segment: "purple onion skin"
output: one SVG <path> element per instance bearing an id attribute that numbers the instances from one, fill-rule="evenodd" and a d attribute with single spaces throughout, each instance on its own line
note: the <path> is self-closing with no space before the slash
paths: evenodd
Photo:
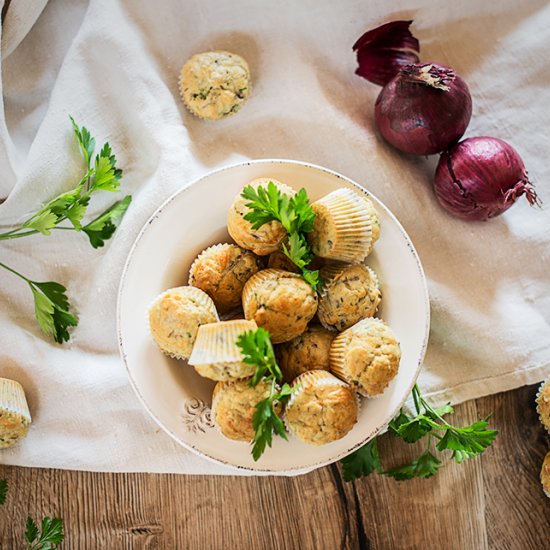
<path id="1" fill-rule="evenodd" d="M 472 102 L 468 87 L 462 78 L 449 68 L 438 64 L 430 64 L 437 71 L 452 74 L 452 80 L 444 82 L 449 87 L 448 91 L 417 81 L 413 81 L 402 71 L 383 88 L 376 101 L 375 108 L 375 120 L 380 133 L 391 145 L 404 152 L 417 155 L 428 155 L 441 152 L 460 139 L 469 124 L 472 112 Z M 423 63 L 408 66 L 414 68 L 422 67 L 429 64 Z"/>
<path id="2" fill-rule="evenodd" d="M 474 220 L 486 220 L 502 213 L 512 206 L 520 196 L 525 194 L 530 204 L 539 204 L 536 193 L 528 178 L 524 163 L 515 149 L 503 140 L 492 137 L 472 137 L 458 143 L 442 154 L 436 169 L 434 186 L 437 198 L 442 206 L 453 215 L 463 219 Z"/>

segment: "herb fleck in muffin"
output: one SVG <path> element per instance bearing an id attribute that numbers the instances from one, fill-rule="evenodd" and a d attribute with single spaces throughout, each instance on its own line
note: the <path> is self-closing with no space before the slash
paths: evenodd
<path id="1" fill-rule="evenodd" d="M 206 293 L 199 289 L 191 286 L 184 286 L 170 289 L 159 295 L 153 303 L 149 311 L 149 321 L 152 337 L 163 352 L 175 358 L 185 359 L 190 356 L 199 326 L 203 324 L 217 322 L 219 318 L 213 301 Z"/>
<path id="2" fill-rule="evenodd" d="M 382 393 L 397 374 L 401 355 L 399 344 L 388 325 L 379 319 L 367 318 L 346 330 L 336 337 L 331 347 L 330 356 L 331 371 L 356 389 L 362 395 L 371 397 Z"/>
<path id="3" fill-rule="evenodd" d="M 203 119 L 214 120 L 223 118 L 237 112 L 242 106 L 250 94 L 250 74 L 248 65 L 243 58 L 235 54 L 224 51 L 212 51 L 197 54 L 191 57 L 185 64 L 181 72 L 179 82 L 181 95 L 185 104 L 190 112 Z"/>
<path id="4" fill-rule="evenodd" d="M 243 291 L 243 308 L 246 319 L 254 320 L 258 326 L 263 327 L 270 332 L 272 343 L 279 343 L 291 340 L 305 331 L 308 323 L 313 317 L 317 310 L 317 295 L 301 276 L 285 271 L 273 269 L 266 269 L 252 276 L 246 284 Z"/>
<path id="5" fill-rule="evenodd" d="M 322 325 L 331 330 L 341 331 L 352 326 L 362 319 L 374 316 L 381 299 L 381 294 L 377 277 L 373 270 L 362 264 L 352 265 L 340 264 L 327 266 L 321 269 L 320 275 L 324 283 L 319 299 L 318 316 Z"/>
<path id="6" fill-rule="evenodd" d="M 256 229 L 252 229 L 252 224 L 243 217 L 251 210 L 244 205 L 249 202 L 239 194 L 235 199 L 229 211 L 227 224 L 229 233 L 235 242 L 241 247 L 252 251 L 259 256 L 264 256 L 272 253 L 278 250 L 283 240 L 286 236 L 286 232 L 280 222 L 275 220 L 269 222 Z M 291 196 L 296 193 L 292 188 L 285 184 L 269 178 L 258 178 L 249 184 L 256 189 L 260 186 L 267 188 L 270 181 L 283 193 Z"/>
<path id="7" fill-rule="evenodd" d="M 329 357 L 330 348 L 336 333 L 331 332 L 320 326 L 310 326 L 304 333 L 288 342 L 280 344 L 276 347 L 276 352 L 278 363 L 283 375 L 285 381 L 290 383 L 298 376 L 307 371 L 319 369 L 328 371 L 330 366 Z"/>
<path id="8" fill-rule="evenodd" d="M 350 386 L 330 373 L 325 371 L 318 370 L 304 373 L 295 379 L 292 386 L 296 388 L 286 406 L 285 419 L 287 427 L 297 438 L 306 443 L 316 445 L 323 445 L 341 439 L 350 431 L 357 420 L 357 402 L 355 394 Z"/>
<path id="9" fill-rule="evenodd" d="M 550 433 L 550 378 L 540 386 L 537 396 L 536 400 L 539 417 L 542 423 Z"/>
<path id="10" fill-rule="evenodd" d="M 218 382 L 213 392 L 212 413 L 212 418 L 224 436 L 232 440 L 250 442 L 254 439 L 255 433 L 252 423 L 252 419 L 256 409 L 256 404 L 270 396 L 271 382 L 260 381 L 254 388 L 249 385 L 249 379 L 225 382 Z"/>
<path id="11" fill-rule="evenodd" d="M 213 300 L 220 313 L 225 313 L 240 306 L 243 288 L 248 279 L 262 268 L 261 260 L 251 252 L 233 244 L 218 244 L 208 248 L 201 253 L 192 264 L 189 275 L 189 284 L 206 292 Z"/>
<path id="12" fill-rule="evenodd" d="M 31 418 L 23 388 L 18 382 L 4 378 L 0 378 L 0 449 L 10 447 L 14 445 L 20 440 L 27 436 L 31 422 Z"/>

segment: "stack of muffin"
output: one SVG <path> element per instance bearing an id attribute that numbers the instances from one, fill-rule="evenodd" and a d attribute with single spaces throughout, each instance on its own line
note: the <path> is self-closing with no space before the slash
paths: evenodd
<path id="1" fill-rule="evenodd" d="M 400 347 L 391 330 L 383 321 L 374 317 L 381 300 L 381 294 L 376 273 L 364 263 L 380 234 L 379 216 L 366 194 L 342 187 L 312 204 L 316 223 L 307 238 L 315 255 L 312 268 L 319 268 L 323 285 L 318 293 L 298 274 L 298 270 L 280 250 L 288 235 L 279 221 L 272 221 L 255 230 L 244 217 L 249 210 L 242 196 L 236 197 L 228 215 L 228 231 L 236 244 L 217 244 L 206 249 L 197 257 L 190 268 L 189 285 L 168 290 L 158 297 L 150 309 L 150 331 L 162 351 L 176 358 L 185 359 L 202 376 L 218 382 L 213 394 L 212 417 L 223 434 L 230 439 L 250 442 L 254 436 L 252 419 L 257 403 L 270 395 L 270 384 L 248 385 L 255 368 L 243 362 L 236 340 L 244 332 L 261 326 L 269 331 L 284 379 L 295 387 L 283 413 L 286 426 L 301 441 L 317 445 L 329 443 L 345 436 L 357 421 L 359 396 L 374 397 L 382 393 L 397 373 L 400 360 Z M 250 183 L 255 188 L 273 182 L 283 194 L 294 195 L 294 188 L 271 179 L 261 178 Z"/>

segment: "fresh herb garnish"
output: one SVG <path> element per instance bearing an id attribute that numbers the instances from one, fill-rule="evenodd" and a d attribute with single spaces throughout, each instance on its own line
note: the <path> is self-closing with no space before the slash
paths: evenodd
<path id="1" fill-rule="evenodd" d="M 257 404 L 253 417 L 252 422 L 255 433 L 252 450 L 253 459 L 257 461 L 265 450 L 266 446 L 271 447 L 273 433 L 287 440 L 287 435 L 282 421 L 275 410 L 275 403 L 282 403 L 287 400 L 293 390 L 288 384 L 284 384 L 278 392 L 276 384 L 282 382 L 282 372 L 277 364 L 269 332 L 261 327 L 255 330 L 247 331 L 238 337 L 237 344 L 243 356 L 243 362 L 255 366 L 256 370 L 249 383 L 254 388 L 260 381 L 271 382 L 270 393 L 268 397 Z"/>
<path id="2" fill-rule="evenodd" d="M 312 232 L 315 216 L 305 189 L 301 189 L 293 196 L 286 195 L 279 190 L 274 183 L 269 181 L 267 187 L 259 186 L 255 189 L 250 185 L 246 186 L 240 195 L 249 201 L 246 205 L 250 210 L 243 218 L 251 223 L 253 229 L 257 229 L 272 221 L 279 221 L 288 234 L 288 245 L 283 244 L 283 252 L 302 272 L 304 278 L 316 291 L 320 284 L 319 272 L 315 270 L 310 270 L 306 268 L 313 259 L 313 254 L 306 237 L 307 232 Z"/>
<path id="3" fill-rule="evenodd" d="M 63 521 L 59 518 L 55 518 L 43 517 L 40 531 L 31 516 L 27 517 L 25 535 L 27 543 L 27 550 L 51 550 L 56 548 L 64 539 Z"/>
<path id="4" fill-rule="evenodd" d="M 9 240 L 37 234 L 50 235 L 53 230 L 71 230 L 85 232 L 93 248 L 102 247 L 116 230 L 116 222 L 123 217 L 131 202 L 131 196 L 127 196 L 112 205 L 87 224 L 83 225 L 83 220 L 93 194 L 100 191 L 119 192 L 122 170 L 116 167 L 116 159 L 109 144 L 105 143 L 94 159 L 95 140 L 85 127 L 79 127 L 70 116 L 74 132 L 80 147 L 86 166 L 86 172 L 74 188 L 57 196 L 44 205 L 34 214 L 14 229 L 0 234 L 0 240 Z M 78 325 L 77 319 L 69 310 L 69 304 L 65 286 L 55 282 L 35 282 L 14 269 L 0 262 L 0 266 L 21 278 L 28 284 L 33 294 L 36 318 L 41 329 L 45 334 L 53 337 L 56 342 L 61 343 L 70 339 L 68 328 Z M 70 225 L 61 225 L 66 221 Z"/>
<path id="5" fill-rule="evenodd" d="M 454 409 L 448 404 L 438 408 L 433 408 L 422 395 L 417 385 L 411 391 L 417 416 L 409 416 L 402 409 L 399 414 L 388 426 L 389 432 L 409 443 L 413 443 L 428 435 L 427 448 L 419 457 L 408 464 L 383 471 L 378 452 L 375 438 L 360 449 L 342 460 L 345 480 L 350 481 L 370 474 L 375 471 L 399 480 L 411 479 L 415 477 L 426 478 L 433 476 L 443 465 L 442 461 L 432 453 L 431 445 L 432 439 L 438 440 L 435 446 L 438 451 L 452 450 L 451 457 L 459 464 L 465 460 L 479 455 L 492 444 L 498 434 L 496 430 L 489 429 L 487 419 L 480 420 L 466 427 L 454 427 L 442 417 L 453 413 Z"/>
<path id="6" fill-rule="evenodd" d="M 7 497 L 8 485 L 7 480 L 1 479 L 0 480 L 0 505 L 6 504 L 5 503 Z"/>

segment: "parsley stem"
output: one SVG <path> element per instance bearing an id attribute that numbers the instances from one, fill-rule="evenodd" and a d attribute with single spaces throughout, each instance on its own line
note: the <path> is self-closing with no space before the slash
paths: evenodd
<path id="1" fill-rule="evenodd" d="M 5 233 L 0 234 L 0 240 L 7 240 L 19 238 L 39 233 L 39 231 L 35 230 L 31 230 L 20 232 L 23 228 L 21 227 L 17 229 L 16 230 Z"/>
<path id="2" fill-rule="evenodd" d="M 420 400 L 422 400 L 422 398 L 420 394 L 420 391 L 417 384 L 415 383 L 412 390 L 412 395 L 414 402 L 415 407 L 417 414 L 420 414 Z"/>
<path id="3" fill-rule="evenodd" d="M 0 266 L 14 274 L 27 282 L 27 283 L 32 284 L 32 281 L 31 281 L 23 275 L 12 268 L 1 262 L 0 261 Z"/>

